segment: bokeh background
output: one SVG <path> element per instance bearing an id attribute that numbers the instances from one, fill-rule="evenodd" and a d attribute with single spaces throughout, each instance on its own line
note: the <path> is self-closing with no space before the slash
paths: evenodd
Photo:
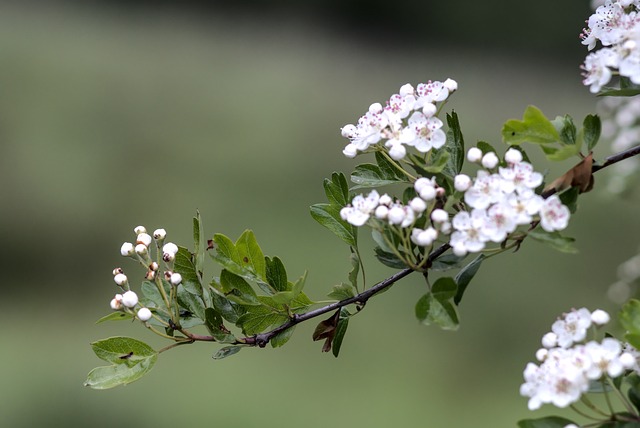
<path id="1" fill-rule="evenodd" d="M 120 265 L 133 278 L 137 268 L 118 254 L 121 243 L 133 239 L 133 227 L 166 228 L 172 241 L 189 244 L 192 215 L 199 209 L 209 236 L 218 231 L 235 238 L 246 228 L 254 229 L 265 253 L 282 257 L 292 277 L 309 270 L 307 293 L 319 301 L 349 270 L 348 248 L 309 217 L 308 206 L 324 200 L 321 181 L 333 171 L 350 172 L 356 163 L 343 157 L 339 127 L 356 120 L 372 102 L 384 101 L 404 83 L 455 78 L 461 86 L 448 106 L 459 113 L 467 145 L 483 139 L 499 147 L 501 125 L 533 103 L 551 117 L 569 112 L 578 121 L 595 110 L 596 99 L 581 84 L 579 66 L 586 52 L 577 37 L 590 10 L 587 1 L 500 2 L 326 1 L 294 2 L 281 0 L 256 2 L 97 2 L 0 2 L 0 213 L 2 284 L 0 303 L 0 425 L 7 427 L 60 426 L 248 426 L 489 427 L 513 426 L 518 419 L 553 412 L 552 408 L 531 414 L 518 393 L 523 369 L 556 316 L 574 306 L 617 310 L 605 297 L 607 286 L 615 280 L 617 265 L 637 251 L 638 237 L 638 198 L 613 198 L 601 190 L 585 195 L 567 233 L 578 237 L 579 255 L 559 254 L 531 241 L 515 255 L 485 262 L 460 307 L 462 326 L 455 334 L 418 324 L 412 309 L 425 290 L 420 278 L 408 278 L 371 303 L 352 321 L 339 359 L 320 352 L 321 344 L 310 341 L 313 324 L 299 326 L 291 342 L 281 349 L 245 350 L 228 360 L 212 361 L 216 345 L 196 344 L 163 354 L 153 371 L 140 382 L 108 391 L 94 391 L 81 386 L 88 370 L 103 363 L 94 356 L 88 343 L 113 335 L 132 335 L 159 347 L 164 345 L 136 323 L 93 324 L 108 311 L 115 288 L 110 271 Z M 383 279 L 393 271 L 377 265 L 364 244 L 369 279 Z M 557 175 L 572 165 L 553 166 L 548 174 Z M 597 159 L 610 154 L 607 146 L 597 147 Z"/>

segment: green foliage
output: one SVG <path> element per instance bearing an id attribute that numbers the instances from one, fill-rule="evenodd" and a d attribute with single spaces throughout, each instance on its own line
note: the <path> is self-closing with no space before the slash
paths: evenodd
<path id="1" fill-rule="evenodd" d="M 150 371 L 157 359 L 157 353 L 145 343 L 138 340 L 126 337 L 113 337 L 92 343 L 91 345 L 94 352 L 98 358 L 112 364 L 108 366 L 99 367 L 94 369 L 89 373 L 84 385 L 96 389 L 108 389 L 113 387 L 130 383 L 138 379 Z"/>
<path id="2" fill-rule="evenodd" d="M 462 298 L 464 293 L 467 287 L 480 268 L 481 264 L 486 258 L 485 254 L 480 254 L 472 261 L 462 269 L 459 272 L 456 276 L 454 280 L 457 286 L 456 293 L 454 299 L 454 303 L 458 306 Z"/>
<path id="3" fill-rule="evenodd" d="M 576 424 L 568 419 L 560 417 L 554 416 L 549 416 L 537 419 L 528 419 L 522 420 L 518 422 L 518 428 L 563 428 L 570 424 Z"/>
<path id="4" fill-rule="evenodd" d="M 325 178 L 324 187 L 329 203 L 314 204 L 310 208 L 311 216 L 319 223 L 328 229 L 349 245 L 353 247 L 357 247 L 357 228 L 343 220 L 340 215 L 340 210 L 350 202 L 350 196 L 346 177 L 341 173 L 333 173 L 331 180 Z"/>
<path id="5" fill-rule="evenodd" d="M 502 131 L 503 142 L 512 145 L 518 145 L 526 142 L 537 144 L 551 144 L 559 141 L 560 137 L 556 128 L 544 115 L 539 109 L 533 106 L 528 106 L 525 111 L 522 120 L 511 119 L 504 124 Z"/>
<path id="6" fill-rule="evenodd" d="M 433 285 L 430 291 L 419 299 L 416 305 L 415 310 L 416 317 L 425 325 L 436 325 L 445 330 L 455 330 L 459 327 L 458 315 L 452 300 L 456 296 L 457 290 L 457 286 L 453 278 L 448 277 L 444 277 L 438 279 Z"/>
<path id="7" fill-rule="evenodd" d="M 637 349 L 640 349 L 640 301 L 635 299 L 630 299 L 623 307 L 619 316 L 619 319 L 622 326 L 626 331 L 625 338 L 629 343 Z"/>
<path id="8" fill-rule="evenodd" d="M 576 240 L 573 238 L 562 236 L 558 231 L 548 232 L 539 228 L 528 231 L 527 236 L 528 236 L 537 241 L 544 243 L 561 252 L 574 254 L 578 252 L 577 248 L 573 244 Z"/>

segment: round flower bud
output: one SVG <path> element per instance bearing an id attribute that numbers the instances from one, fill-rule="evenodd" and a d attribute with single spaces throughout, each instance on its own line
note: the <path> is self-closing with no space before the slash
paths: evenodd
<path id="1" fill-rule="evenodd" d="M 384 205 L 388 206 L 392 204 L 393 201 L 392 198 L 386 193 L 381 196 L 380 197 L 378 202 L 380 205 Z"/>
<path id="2" fill-rule="evenodd" d="M 399 160 L 403 159 L 406 155 L 406 149 L 403 144 L 392 144 L 388 152 L 390 157 L 395 160 Z"/>
<path id="3" fill-rule="evenodd" d="M 482 158 L 483 156 L 482 152 L 479 148 L 475 147 L 473 147 L 468 150 L 467 155 L 467 160 L 471 162 L 475 163 L 479 162 Z"/>
<path id="4" fill-rule="evenodd" d="M 138 297 L 136 293 L 130 290 L 125 292 L 122 296 L 122 304 L 130 308 L 134 307 L 138 302 Z"/>
<path id="5" fill-rule="evenodd" d="M 145 279 L 150 280 L 148 281 L 154 280 L 156 275 L 156 271 L 150 270 L 148 270 L 145 276 Z"/>
<path id="6" fill-rule="evenodd" d="M 423 108 L 423 114 L 428 118 L 434 116 L 437 111 L 437 106 L 436 108 L 435 104 L 428 102 L 430 103 L 425 103 L 424 107 Z"/>
<path id="7" fill-rule="evenodd" d="M 164 229 L 156 229 L 153 233 L 153 235 L 154 239 L 159 240 L 161 241 L 165 239 L 166 235 L 166 230 Z"/>
<path id="8" fill-rule="evenodd" d="M 120 286 L 124 286 L 128 283 L 128 279 L 126 275 L 122 273 L 121 273 L 114 275 L 114 280 L 116 284 Z"/>
<path id="9" fill-rule="evenodd" d="M 119 268 L 115 268 L 112 272 L 113 276 L 116 276 L 118 274 L 122 274 L 123 272 L 122 268 L 118 267 Z"/>
<path id="10" fill-rule="evenodd" d="M 175 254 L 173 253 L 163 253 L 162 259 L 166 262 L 172 262 L 175 258 Z"/>
<path id="11" fill-rule="evenodd" d="M 387 218 L 388 212 L 389 212 L 389 208 L 387 206 L 383 205 L 379 205 L 375 210 L 375 217 L 382 220 Z"/>
<path id="12" fill-rule="evenodd" d="M 464 245 L 462 244 L 457 244 L 453 246 L 452 250 L 454 255 L 461 257 L 465 256 L 467 253 L 467 251 Z"/>
<path id="13" fill-rule="evenodd" d="M 137 316 L 139 320 L 144 322 L 149 320 L 152 316 L 152 315 L 151 311 L 147 308 L 143 307 L 144 308 L 139 309 L 137 313 Z"/>
<path id="14" fill-rule="evenodd" d="M 543 361 L 547 358 L 549 351 L 549 350 L 545 348 L 541 348 L 536 351 L 536 358 L 537 360 L 542 362 Z"/>
<path id="15" fill-rule="evenodd" d="M 152 240 L 151 236 L 146 233 L 141 233 L 137 235 L 136 243 L 138 244 L 142 244 L 148 247 L 151 244 Z"/>
<path id="16" fill-rule="evenodd" d="M 418 197 L 414 197 L 409 203 L 409 205 L 414 212 L 418 214 L 422 213 L 426 210 L 427 206 L 426 202 L 422 199 Z"/>
<path id="17" fill-rule="evenodd" d="M 505 161 L 510 164 L 514 164 L 518 163 L 522 161 L 523 157 L 521 152 L 515 149 L 511 148 L 505 153 L 504 158 Z"/>
<path id="18" fill-rule="evenodd" d="M 482 157 L 482 166 L 488 169 L 490 169 L 494 168 L 498 165 L 499 161 L 498 157 L 497 156 L 494 152 L 489 152 Z"/>
<path id="19" fill-rule="evenodd" d="M 414 88 L 411 84 L 407 83 L 402 86 L 399 91 L 399 95 L 404 96 L 409 95 L 414 93 Z"/>
<path id="20" fill-rule="evenodd" d="M 134 246 L 132 243 L 126 242 L 121 246 L 121 255 L 126 257 L 127 256 L 131 256 L 136 253 L 135 252 Z"/>
<path id="21" fill-rule="evenodd" d="M 135 246 L 135 253 L 141 256 L 147 255 L 148 253 L 148 247 L 145 245 L 140 243 Z"/>
<path id="22" fill-rule="evenodd" d="M 114 310 L 118 310 L 122 308 L 122 302 L 123 296 L 120 294 L 116 294 L 114 298 L 112 299 L 110 303 L 110 307 Z"/>
<path id="23" fill-rule="evenodd" d="M 443 82 L 443 86 L 448 89 L 449 92 L 451 93 L 456 91 L 458 87 L 458 83 L 454 80 L 449 78 Z"/>
<path id="24" fill-rule="evenodd" d="M 159 267 L 158 263 L 156 262 L 152 262 L 149 266 L 149 270 L 152 271 L 157 271 Z"/>
<path id="25" fill-rule="evenodd" d="M 448 221 L 444 222 L 440 225 L 440 232 L 444 234 L 450 234 L 451 232 L 452 226 L 450 222 Z"/>
<path id="26" fill-rule="evenodd" d="M 343 150 L 343 154 L 348 158 L 355 158 L 357 155 L 357 149 L 355 145 L 353 144 L 348 144 Z"/>
<path id="27" fill-rule="evenodd" d="M 434 209 L 431 214 L 431 219 L 436 223 L 443 223 L 447 221 L 448 221 L 449 217 L 448 213 L 444 210 L 439 208 L 438 209 Z"/>
<path id="28" fill-rule="evenodd" d="M 182 276 L 178 273 L 173 273 L 172 275 L 171 273 L 170 280 L 171 284 L 175 285 L 179 285 L 182 281 Z"/>
<path id="29" fill-rule="evenodd" d="M 610 317 L 608 313 L 600 309 L 597 309 L 591 314 L 591 318 L 592 322 L 598 325 L 602 325 L 606 324 L 610 321 Z"/>
<path id="30" fill-rule="evenodd" d="M 171 242 L 169 242 L 163 246 L 163 253 L 167 253 L 175 255 L 178 251 L 178 249 L 177 245 Z"/>
<path id="31" fill-rule="evenodd" d="M 425 186 L 420 190 L 419 194 L 420 198 L 421 198 L 426 201 L 430 201 L 436 198 L 436 193 L 437 193 L 435 188 L 430 186 Z"/>
<path id="32" fill-rule="evenodd" d="M 464 192 L 468 190 L 471 186 L 472 182 L 470 177 L 465 174 L 459 174 L 455 176 L 454 181 L 454 187 L 457 191 L 462 192 Z"/>
<path id="33" fill-rule="evenodd" d="M 552 332 L 548 332 L 542 337 L 542 341 L 541 342 L 544 347 L 549 349 L 554 347 L 557 346 L 557 340 L 558 338 L 556 334 Z"/>
<path id="34" fill-rule="evenodd" d="M 138 226 L 134 228 L 134 233 L 136 233 L 136 235 L 143 233 L 146 233 L 146 228 L 143 226 Z"/>
<path id="35" fill-rule="evenodd" d="M 371 104 L 368 111 L 371 113 L 372 113 L 376 114 L 381 112 L 383 108 L 381 104 L 379 103 L 375 103 Z"/>
<path id="36" fill-rule="evenodd" d="M 434 182 L 430 179 L 423 177 L 419 178 L 418 178 L 414 184 L 414 189 L 419 193 L 425 187 L 435 187 Z"/>
<path id="37" fill-rule="evenodd" d="M 411 239 L 416 245 L 423 246 L 430 246 L 437 237 L 437 231 L 430 227 L 429 229 L 423 230 L 417 228 L 412 231 L 412 235 Z"/>
<path id="38" fill-rule="evenodd" d="M 390 224 L 400 224 L 405 218 L 405 214 L 404 210 L 401 206 L 397 205 L 396 205 L 392 207 L 391 207 L 388 213 L 388 220 Z"/>
<path id="39" fill-rule="evenodd" d="M 635 367 L 637 363 L 636 359 L 631 353 L 627 352 L 623 352 L 619 357 L 619 362 L 627 369 L 631 369 Z"/>
<path id="40" fill-rule="evenodd" d="M 356 134 L 357 128 L 352 124 L 348 124 L 341 128 L 341 135 L 346 138 L 352 139 Z"/>

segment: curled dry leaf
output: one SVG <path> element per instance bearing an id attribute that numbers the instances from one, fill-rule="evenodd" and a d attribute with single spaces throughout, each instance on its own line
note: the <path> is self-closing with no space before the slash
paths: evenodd
<path id="1" fill-rule="evenodd" d="M 576 187 L 579 189 L 579 193 L 584 193 L 589 191 L 593 188 L 594 180 L 592 172 L 593 162 L 593 155 L 591 151 L 583 160 L 568 171 L 545 187 L 542 194 L 545 197 L 547 197 L 571 187 Z"/>

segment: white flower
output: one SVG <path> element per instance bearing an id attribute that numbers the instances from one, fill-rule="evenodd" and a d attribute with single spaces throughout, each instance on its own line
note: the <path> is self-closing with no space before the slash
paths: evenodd
<path id="1" fill-rule="evenodd" d="M 573 310 L 560 319 L 553 323 L 552 330 L 557 336 L 558 340 L 558 346 L 565 348 L 570 347 L 573 343 L 582 341 L 585 339 L 587 330 L 592 324 L 590 311 L 584 307 L 578 310 Z"/>
<path id="2" fill-rule="evenodd" d="M 135 249 L 133 244 L 128 242 L 126 242 L 122 244 L 121 249 L 121 255 L 124 256 L 131 256 L 135 253 Z"/>
<path id="3" fill-rule="evenodd" d="M 382 220 L 386 219 L 388 215 L 389 209 L 386 205 L 379 205 L 375 210 L 374 214 L 376 218 Z"/>
<path id="4" fill-rule="evenodd" d="M 135 307 L 138 302 L 138 297 L 136 293 L 130 290 L 125 292 L 122 296 L 122 304 L 127 307 L 130 308 Z"/>
<path id="5" fill-rule="evenodd" d="M 540 210 L 540 222 L 541 226 L 545 231 L 550 232 L 557 230 L 562 230 L 567 227 L 570 215 L 569 209 L 564 205 L 562 203 L 557 195 L 553 195 L 545 200 Z"/>
<path id="6" fill-rule="evenodd" d="M 473 163 L 477 163 L 478 162 L 482 159 L 483 155 L 482 151 L 478 148 L 477 147 L 473 147 L 468 150 L 467 155 L 467 160 Z"/>
<path id="7" fill-rule="evenodd" d="M 617 67 L 619 63 L 619 59 L 613 49 L 609 48 L 604 48 L 600 50 L 589 54 L 586 58 L 584 63 L 581 67 L 583 70 L 583 84 L 586 86 L 590 86 L 590 92 L 595 93 L 599 92 L 601 88 L 609 82 L 612 76 L 612 72 L 611 68 Z"/>
<path id="8" fill-rule="evenodd" d="M 138 310 L 137 315 L 138 319 L 143 322 L 147 321 L 152 317 L 152 313 L 151 312 L 148 308 L 144 307 Z"/>
<path id="9" fill-rule="evenodd" d="M 412 141 L 408 142 L 407 144 L 415 147 L 418 151 L 424 153 L 429 151 L 433 148 L 437 149 L 443 146 L 446 141 L 446 135 L 442 130 L 443 122 L 439 119 L 435 117 L 427 117 L 423 112 L 414 112 L 408 121 L 409 128 L 413 134 Z"/>
<path id="10" fill-rule="evenodd" d="M 122 286 L 126 285 L 128 283 L 128 279 L 126 275 L 122 273 L 119 273 L 114 276 L 114 280 L 117 285 Z"/>
<path id="11" fill-rule="evenodd" d="M 502 185 L 502 181 L 498 175 L 494 174 L 490 174 L 483 170 L 479 170 L 473 185 L 465 192 L 464 198 L 466 203 L 473 208 L 482 209 L 488 208 L 490 204 L 497 202 L 503 198 Z"/>
<path id="12" fill-rule="evenodd" d="M 452 224 L 454 231 L 451 235 L 450 244 L 453 248 L 455 253 L 456 251 L 462 255 L 468 252 L 478 252 L 485 248 L 485 244 L 490 238 L 485 234 L 487 217 L 485 210 L 475 209 L 470 214 L 466 211 L 462 211 L 456 214 L 452 220 Z"/>
<path id="13" fill-rule="evenodd" d="M 377 191 L 373 190 L 366 198 L 363 195 L 359 195 L 353 198 L 351 205 L 342 208 L 340 212 L 342 219 L 355 226 L 362 226 L 367 222 L 371 214 L 374 212 L 378 205 L 380 196 Z"/>

